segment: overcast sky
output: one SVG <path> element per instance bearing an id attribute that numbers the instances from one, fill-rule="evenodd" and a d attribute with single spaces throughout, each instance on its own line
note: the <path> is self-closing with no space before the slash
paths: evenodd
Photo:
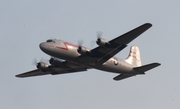
<path id="1" fill-rule="evenodd" d="M 0 108 L 3 109 L 121 109 L 176 109 L 180 108 L 180 85 L 179 57 L 180 53 L 179 49 L 180 45 L 179 41 L 180 39 L 180 0 L 125 0 L 80 0 L 55 0 L 51 1 L 45 0 L 0 0 L 0 66 L 1 70 L 0 75 Z M 35 57 L 39 61 L 42 57 L 48 60 L 50 57 L 44 53 L 39 49 L 39 43 L 43 42 L 50 38 L 62 39 L 76 44 L 80 39 L 84 41 L 83 46 L 91 47 L 91 41 L 96 40 L 96 31 L 103 31 L 103 38 L 110 40 L 118 36 L 147 22 L 153 25 L 151 28 L 129 44 L 125 49 L 116 55 L 124 60 L 128 56 L 129 50 L 132 45 L 136 45 L 140 48 L 142 61 L 143 64 L 147 64 L 153 62 L 160 62 L 162 65 L 146 73 L 146 75 L 138 76 L 119 81 L 114 81 L 113 79 L 117 74 L 110 73 L 93 69 L 85 72 L 70 74 L 51 76 L 51 75 L 28 78 L 16 78 L 15 75 L 17 74 L 36 69 L 36 66 L 32 65 L 32 62 Z"/>

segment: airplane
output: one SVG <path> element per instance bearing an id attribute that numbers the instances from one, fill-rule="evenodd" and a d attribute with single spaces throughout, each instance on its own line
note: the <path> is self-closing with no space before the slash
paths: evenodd
<path id="1" fill-rule="evenodd" d="M 47 54 L 51 56 L 50 60 L 49 61 L 50 65 L 44 62 L 40 62 L 36 63 L 36 65 L 37 69 L 24 73 L 16 75 L 16 77 L 24 78 L 25 77 L 37 76 L 51 74 L 51 75 L 64 74 L 79 72 L 86 71 L 93 68 L 96 69 L 104 71 L 118 74 L 119 75 L 113 78 L 113 79 L 117 81 L 120 80 L 138 75 L 146 74 L 145 73 L 145 72 L 154 68 L 162 64 L 156 62 L 151 64 L 143 65 L 141 63 L 140 52 L 138 47 L 137 46 L 133 46 L 130 48 L 130 52 L 128 57 L 125 60 L 115 57 L 115 55 L 126 47 L 129 43 L 140 35 L 147 30 L 153 25 L 149 23 L 146 23 L 124 34 L 109 41 L 100 37 L 98 37 L 96 43 L 99 46 L 93 49 L 89 49 L 81 45 L 78 45 L 74 44 L 61 40 L 54 39 L 50 39 L 45 42 L 40 43 L 39 46 L 42 51 Z"/>

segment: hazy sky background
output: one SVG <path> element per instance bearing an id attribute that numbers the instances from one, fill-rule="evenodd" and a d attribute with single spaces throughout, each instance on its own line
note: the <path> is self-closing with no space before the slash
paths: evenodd
<path id="1" fill-rule="evenodd" d="M 3 109 L 121 109 L 176 109 L 180 108 L 180 85 L 179 57 L 180 53 L 179 49 L 180 45 L 180 0 L 127 0 L 80 0 L 55 0 L 51 1 L 45 0 L 0 0 L 0 66 L 1 70 L 0 77 L 0 108 Z M 152 23 L 154 26 L 132 42 L 124 50 L 117 54 L 117 56 L 123 59 L 127 57 L 129 52 L 130 46 L 135 45 L 139 46 L 141 53 L 142 63 L 147 64 L 153 62 L 160 62 L 162 65 L 146 73 L 146 75 L 133 77 L 120 81 L 114 81 L 112 78 L 118 75 L 116 74 L 95 70 L 71 74 L 53 76 L 49 75 L 22 79 L 20 78 L 16 78 L 15 75 L 21 73 L 37 68 L 31 64 L 34 58 L 40 59 L 42 58 L 49 59 L 50 57 L 42 52 L 39 48 L 39 43 L 43 42 L 50 38 L 60 39 L 75 43 L 81 38 L 84 42 L 83 46 L 91 47 L 91 41 L 96 40 L 96 31 L 103 31 L 103 38 L 110 40 L 118 36 L 147 22 Z"/>

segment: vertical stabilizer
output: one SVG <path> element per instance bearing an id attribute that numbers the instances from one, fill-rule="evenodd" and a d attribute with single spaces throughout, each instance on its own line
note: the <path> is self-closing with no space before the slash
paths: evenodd
<path id="1" fill-rule="evenodd" d="M 137 67 L 141 66 L 141 61 L 139 48 L 136 46 L 132 46 L 130 50 L 130 51 L 129 55 L 125 61 L 130 64 L 134 66 L 132 67 Z"/>

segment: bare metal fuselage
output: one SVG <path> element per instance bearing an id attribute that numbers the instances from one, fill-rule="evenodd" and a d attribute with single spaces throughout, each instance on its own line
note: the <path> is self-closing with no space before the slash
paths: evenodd
<path id="1" fill-rule="evenodd" d="M 99 65 L 95 64 L 93 60 L 94 58 L 90 56 L 85 56 L 81 57 L 81 54 L 78 53 L 77 50 L 79 46 L 66 42 L 60 40 L 56 40 L 53 42 L 44 42 L 40 44 L 40 47 L 42 51 L 51 56 L 55 57 L 68 61 L 86 66 L 90 68 L 93 68 L 105 71 L 116 73 L 137 74 L 135 73 L 137 73 L 133 68 L 133 66 L 121 59 L 114 57 L 111 58 L 107 61 L 101 65 Z M 90 49 L 85 48 L 88 50 Z"/>

